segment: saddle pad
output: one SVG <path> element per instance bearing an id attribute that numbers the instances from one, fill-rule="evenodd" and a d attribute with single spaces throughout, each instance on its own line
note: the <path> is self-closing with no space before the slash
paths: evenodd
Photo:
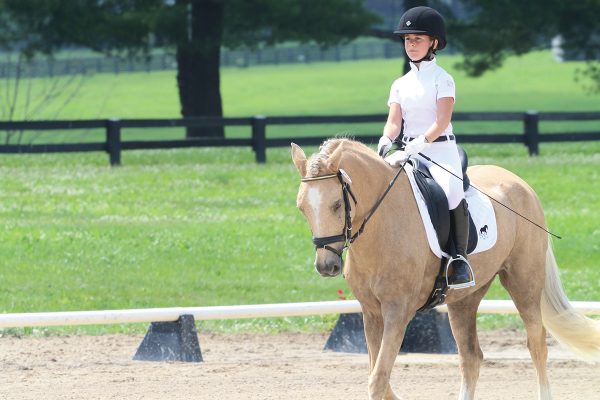
<path id="1" fill-rule="evenodd" d="M 478 232 L 478 242 L 476 247 L 471 254 L 474 254 L 488 250 L 495 245 L 497 238 L 497 227 L 494 209 L 490 199 L 482 193 L 470 186 L 465 195 L 471 216 Z M 433 253 L 440 258 L 444 257 L 448 258 L 450 256 L 441 250 L 425 201 L 416 183 L 413 172 L 413 167 L 407 163 L 405 169 L 410 182 L 427 235 L 428 242 Z"/>

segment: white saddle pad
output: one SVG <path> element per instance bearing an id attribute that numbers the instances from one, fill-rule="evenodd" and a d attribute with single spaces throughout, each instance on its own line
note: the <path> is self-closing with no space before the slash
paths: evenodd
<path id="1" fill-rule="evenodd" d="M 478 243 L 471 255 L 488 250 L 495 245 L 497 238 L 497 227 L 494 209 L 489 198 L 471 186 L 465 193 L 470 213 L 478 233 Z M 425 201 L 416 183 L 413 173 L 413 167 L 407 163 L 405 167 L 418 207 L 419 211 L 425 227 L 429 244 L 432 251 L 438 258 L 449 257 L 440 247 Z"/>

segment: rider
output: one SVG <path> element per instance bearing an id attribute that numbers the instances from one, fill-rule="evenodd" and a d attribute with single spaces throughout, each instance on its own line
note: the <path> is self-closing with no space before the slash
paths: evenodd
<path id="1" fill-rule="evenodd" d="M 394 34 L 403 38 L 405 50 L 411 62 L 409 72 L 393 82 L 388 102 L 389 110 L 388 118 L 378 145 L 378 153 L 383 157 L 391 149 L 392 143 L 400 133 L 404 121 L 403 142 L 405 146 L 404 151 L 399 151 L 386 158 L 387 162 L 394 166 L 399 165 L 410 157 L 417 158 L 428 167 L 432 176 L 445 192 L 448 202 L 455 253 L 448 263 L 447 270 L 447 280 L 450 288 L 466 288 L 475 284 L 472 270 L 466 258 L 469 226 L 469 213 L 461 180 L 453 176 L 443 168 L 462 178 L 462 168 L 451 123 L 455 94 L 454 80 L 447 72 L 436 64 L 435 53 L 446 46 L 445 19 L 435 10 L 428 7 L 414 7 L 404 13 Z M 421 157 L 420 152 L 436 162 L 439 166 Z"/>

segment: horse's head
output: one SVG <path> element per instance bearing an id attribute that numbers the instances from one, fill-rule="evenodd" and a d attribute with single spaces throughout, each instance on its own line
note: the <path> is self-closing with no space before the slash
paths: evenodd
<path id="1" fill-rule="evenodd" d="M 297 205 L 308 221 L 316 248 L 315 268 L 323 276 L 331 277 L 339 275 L 342 271 L 343 263 L 341 255 L 352 234 L 352 225 L 356 212 L 356 199 L 352 191 L 352 182 L 350 177 L 342 168 L 355 170 L 362 167 L 357 156 L 360 152 L 376 154 L 362 144 L 345 139 L 333 139 L 325 142 L 321 147 L 320 152 L 307 159 L 303 150 L 297 145 L 292 143 L 292 158 L 301 176 L 302 180 L 297 197 Z M 352 148 L 358 148 L 352 155 L 354 165 L 341 165 L 344 151 Z"/>

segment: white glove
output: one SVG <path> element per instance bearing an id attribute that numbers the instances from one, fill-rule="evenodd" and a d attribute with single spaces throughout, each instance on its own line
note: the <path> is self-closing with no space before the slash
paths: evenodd
<path id="1" fill-rule="evenodd" d="M 392 146 L 392 141 L 385 135 L 383 135 L 379 140 L 378 146 L 377 150 L 379 155 L 383 157 L 389 152 Z"/>
<path id="2" fill-rule="evenodd" d="M 397 167 L 402 165 L 410 157 L 404 152 L 406 151 L 397 151 L 392 154 L 384 159 L 387 163 L 394 167 Z"/>
<path id="3" fill-rule="evenodd" d="M 431 144 L 426 141 L 425 135 L 421 135 L 419 136 L 408 143 L 405 148 L 404 151 L 408 156 L 411 156 L 416 154 L 422 151 L 430 145 Z"/>

